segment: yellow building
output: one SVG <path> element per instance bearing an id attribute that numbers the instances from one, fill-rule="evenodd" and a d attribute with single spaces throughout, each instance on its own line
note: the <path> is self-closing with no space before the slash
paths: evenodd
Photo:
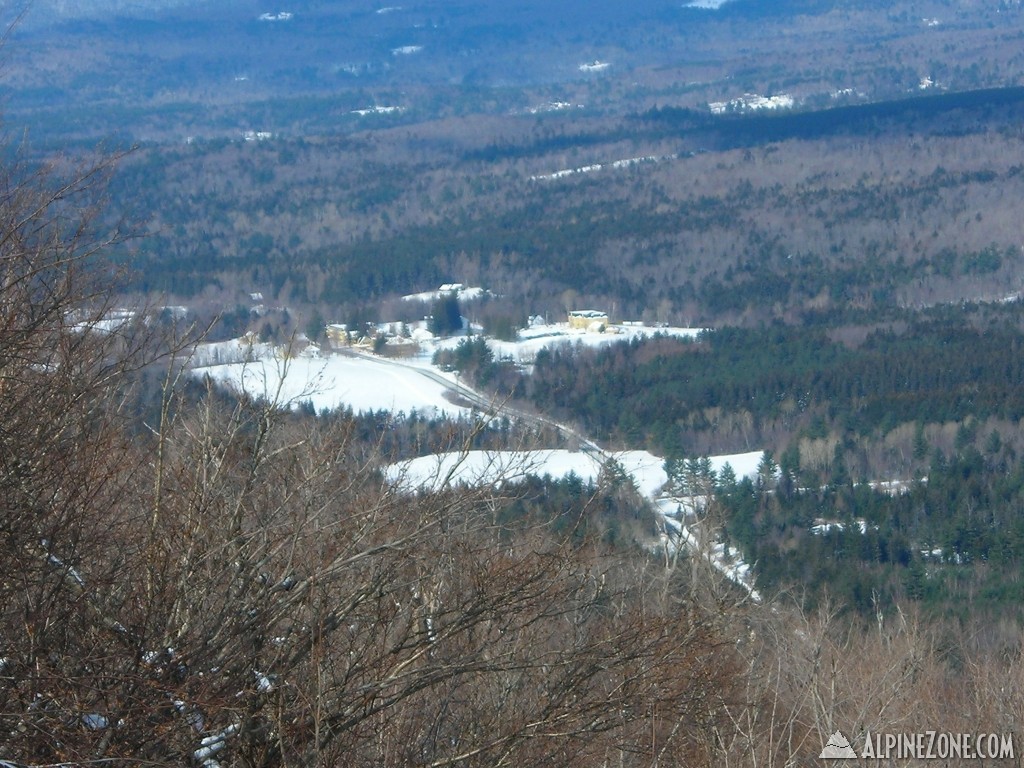
<path id="1" fill-rule="evenodd" d="M 346 324 L 331 324 L 326 326 L 326 333 L 330 346 L 334 348 L 338 348 L 351 345 L 352 337 L 349 332 Z"/>
<path id="2" fill-rule="evenodd" d="M 592 328 L 595 324 L 603 326 L 609 326 L 609 320 L 607 312 L 596 310 L 573 310 L 568 313 L 568 323 L 571 328 L 586 330 Z"/>

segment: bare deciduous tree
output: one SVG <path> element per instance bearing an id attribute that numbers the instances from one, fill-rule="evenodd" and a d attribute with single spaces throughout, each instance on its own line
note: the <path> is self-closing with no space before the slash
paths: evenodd
<path id="1" fill-rule="evenodd" d="M 141 323 L 91 290 L 94 210 L 69 207 L 91 189 L 92 175 L 50 191 L 43 176 L 9 187 L 0 205 L 0 396 L 0 497 L 4 506 L 0 531 L 0 759 L 32 765 L 123 760 L 146 765 L 353 765 L 692 764 L 710 761 L 711 732 L 732 673 L 732 649 L 720 617 L 673 596 L 684 592 L 664 585 L 673 576 L 595 544 L 578 527 L 559 533 L 543 521 L 499 522 L 502 498 L 489 491 L 446 490 L 411 496 L 385 480 L 377 452 L 357 439 L 349 420 L 320 421 L 292 412 L 286 403 L 242 397 L 232 406 L 212 392 L 191 400 L 179 386 L 181 361 L 171 356 L 157 421 L 142 431 L 128 416 L 134 373 L 147 357 Z"/>

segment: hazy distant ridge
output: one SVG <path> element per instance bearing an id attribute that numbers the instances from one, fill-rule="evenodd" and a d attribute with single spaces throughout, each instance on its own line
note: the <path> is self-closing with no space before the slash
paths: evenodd
<path id="1" fill-rule="evenodd" d="M 51 19 L 55 16 L 61 18 L 82 18 L 112 14 L 123 15 L 143 14 L 186 6 L 214 6 L 219 5 L 209 0 L 37 0 L 29 9 L 28 20 L 38 22 L 44 19 Z"/>

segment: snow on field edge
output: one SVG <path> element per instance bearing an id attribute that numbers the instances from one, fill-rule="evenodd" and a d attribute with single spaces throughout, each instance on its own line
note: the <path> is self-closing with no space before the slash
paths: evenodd
<path id="1" fill-rule="evenodd" d="M 471 409 L 450 402 L 447 397 L 448 388 L 439 382 L 426 378 L 421 372 L 367 357 L 332 356 L 324 358 L 261 359 L 246 363 L 235 363 L 194 368 L 193 374 L 200 377 L 208 375 L 216 382 L 234 390 L 293 407 L 309 402 L 319 412 L 348 406 L 357 413 L 384 410 L 408 415 L 414 410 L 422 415 L 455 418 L 471 415 Z"/>
<path id="2" fill-rule="evenodd" d="M 470 486 L 489 485 L 496 486 L 517 481 L 529 476 L 548 476 L 558 479 L 574 474 L 585 482 L 597 482 L 604 460 L 598 455 L 561 449 L 527 451 L 468 451 L 430 455 L 393 464 L 386 469 L 387 478 L 406 491 L 432 491 L 453 485 Z M 646 451 L 624 451 L 611 455 L 634 481 L 641 495 L 651 499 L 656 498 L 667 481 L 663 459 Z M 739 479 L 755 476 L 763 453 L 757 451 L 710 457 L 716 472 L 729 463 Z"/>

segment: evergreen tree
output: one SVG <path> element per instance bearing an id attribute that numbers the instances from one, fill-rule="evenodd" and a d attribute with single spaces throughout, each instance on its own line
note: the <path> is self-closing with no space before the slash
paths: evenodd
<path id="1" fill-rule="evenodd" d="M 801 460 L 799 446 L 796 441 L 792 441 L 787 447 L 780 458 L 780 489 L 783 494 L 787 496 L 791 495 L 795 489 L 801 466 Z"/>
<path id="2" fill-rule="evenodd" d="M 461 309 L 456 292 L 447 292 L 433 302 L 429 326 L 429 331 L 438 336 L 447 336 L 461 330 L 463 326 Z"/>
<path id="3" fill-rule="evenodd" d="M 726 462 L 718 474 L 718 480 L 717 487 L 719 491 L 727 493 L 735 489 L 737 478 L 734 470 L 729 462 Z"/>
<path id="4" fill-rule="evenodd" d="M 915 426 L 915 432 L 913 442 L 913 456 L 915 460 L 920 461 L 924 460 L 928 454 L 929 446 L 924 431 L 924 423 L 918 422 Z"/>
<path id="5" fill-rule="evenodd" d="M 774 459 L 773 452 L 767 449 L 763 454 L 757 468 L 759 486 L 765 489 L 774 487 L 776 480 L 776 476 L 778 467 Z"/>

